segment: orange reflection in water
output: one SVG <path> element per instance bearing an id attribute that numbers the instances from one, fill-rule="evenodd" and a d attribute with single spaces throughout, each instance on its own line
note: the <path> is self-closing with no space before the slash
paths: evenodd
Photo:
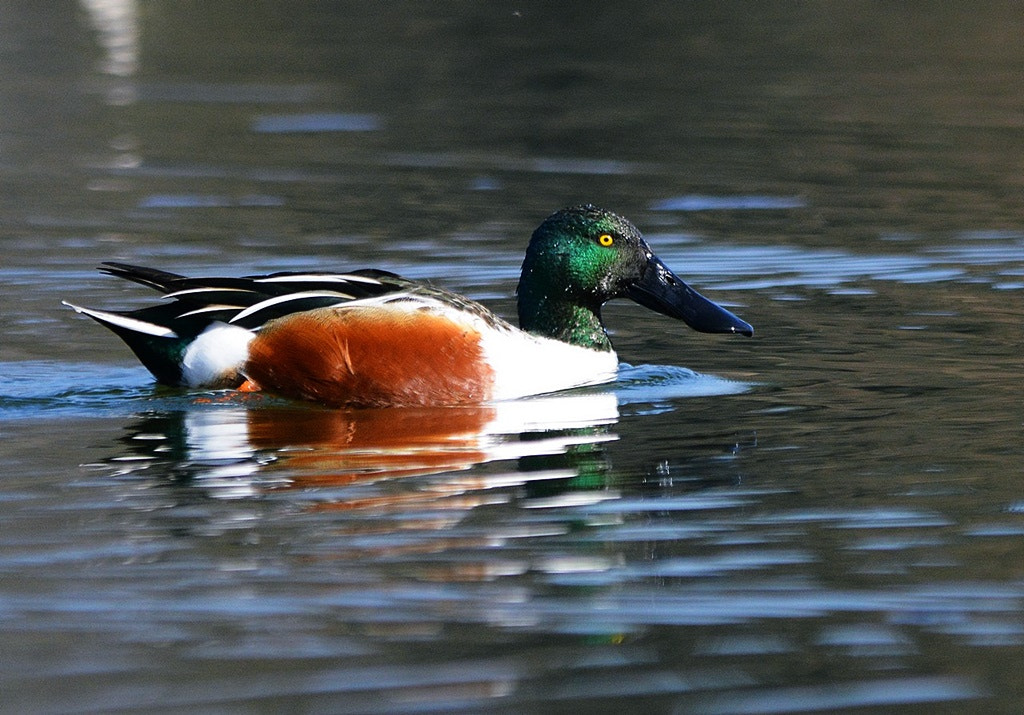
<path id="1" fill-rule="evenodd" d="M 591 392 L 465 407 L 329 410 L 303 405 L 284 405 L 247 395 L 244 399 L 197 400 L 191 409 L 147 413 L 132 424 L 122 441 L 129 449 L 109 460 L 122 473 L 165 474 L 176 487 L 185 484 L 220 499 L 243 499 L 273 493 L 283 496 L 293 492 L 304 511 L 347 511 L 357 518 L 343 527 L 366 533 L 416 529 L 441 530 L 477 507 L 510 501 L 514 489 L 526 485 L 533 491 L 587 474 L 600 484 L 605 464 L 599 444 L 617 438 L 610 428 L 618 419 L 616 396 L 609 392 Z M 429 476 L 398 485 L 394 479 Z M 494 462 L 494 467 L 476 468 Z"/>
<path id="2" fill-rule="evenodd" d="M 421 564 L 416 575 L 427 580 L 487 580 L 524 571 L 528 564 L 491 557 L 492 548 L 513 539 L 554 534 L 564 528 L 548 523 L 506 525 L 490 530 L 456 528 L 468 515 L 481 506 L 506 504 L 525 494 L 537 500 L 580 488 L 602 491 L 607 463 L 600 443 L 617 439 L 611 429 L 618 417 L 616 397 L 607 391 L 469 407 L 332 410 L 258 400 L 198 402 L 189 409 L 141 414 L 121 441 L 128 448 L 108 460 L 123 474 L 134 473 L 166 479 L 170 488 L 196 490 L 216 499 L 250 499 L 273 494 L 307 513 L 339 513 L 322 524 L 340 539 L 331 550 L 309 556 L 316 559 L 352 559 L 405 556 L 463 549 L 484 549 L 489 557 L 450 564 Z"/>
<path id="3" fill-rule="evenodd" d="M 336 486 L 383 475 L 398 477 L 420 475 L 464 469 L 488 459 L 482 434 L 496 413 L 492 407 L 456 408 L 368 409 L 337 411 L 305 409 L 283 410 L 251 410 L 247 412 L 248 440 L 253 450 L 277 450 L 277 456 L 293 473 L 291 480 L 294 487 Z"/>
<path id="4" fill-rule="evenodd" d="M 484 462 L 541 454 L 562 454 L 573 444 L 601 442 L 616 438 L 607 428 L 618 419 L 617 402 L 610 392 L 561 396 L 466 407 L 329 410 L 294 407 L 234 410 L 225 419 L 239 422 L 234 431 L 240 453 L 272 452 L 277 468 L 286 466 L 294 486 L 338 486 L 369 479 L 410 476 L 460 471 Z M 200 435 L 208 426 L 200 413 L 189 427 L 191 445 L 223 447 L 222 427 L 211 420 L 217 439 L 207 440 Z M 469 486 L 461 479 L 462 490 Z"/>

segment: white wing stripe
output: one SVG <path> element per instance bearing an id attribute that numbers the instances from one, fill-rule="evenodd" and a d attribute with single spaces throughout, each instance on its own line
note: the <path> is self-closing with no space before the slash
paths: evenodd
<path id="1" fill-rule="evenodd" d="M 254 282 L 263 283 L 313 282 L 359 283 L 378 285 L 383 284 L 379 280 L 367 277 L 347 274 L 296 274 L 292 275 L 276 276 L 254 279 Z"/>
<path id="2" fill-rule="evenodd" d="M 182 313 L 176 317 L 180 318 L 184 318 L 211 312 L 217 312 L 227 310 L 242 310 L 244 306 L 220 304 L 212 304 L 205 307 Z"/>
<path id="3" fill-rule="evenodd" d="M 319 297 L 324 297 L 337 298 L 340 303 L 346 302 L 353 297 L 336 291 L 309 291 L 279 296 L 268 299 L 253 305 L 235 315 L 230 322 L 234 323 L 266 308 L 291 301 Z"/>
<path id="4" fill-rule="evenodd" d="M 187 289 L 164 294 L 163 298 L 168 299 L 173 299 L 181 296 L 192 295 L 211 292 L 215 293 L 228 292 L 251 293 L 256 292 L 249 289 L 226 287 L 211 287 L 203 287 Z"/>
<path id="5" fill-rule="evenodd" d="M 101 321 L 136 332 L 151 335 L 158 337 L 177 338 L 177 333 L 169 328 L 155 324 L 113 313 L 85 308 L 63 301 L 61 302 L 79 313 L 87 315 Z"/>

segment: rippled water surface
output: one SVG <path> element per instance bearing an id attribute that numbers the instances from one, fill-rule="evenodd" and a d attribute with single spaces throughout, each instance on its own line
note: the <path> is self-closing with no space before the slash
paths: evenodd
<path id="1" fill-rule="evenodd" d="M 1019 86 L 1024 16 L 1016 5 L 821 3 L 554 7 L 450 2 L 379 7 L 356 3 L 181 3 L 86 0 L 53 8 L 18 3 L 0 9 L 0 294 L 0 710 L 14 712 L 874 712 L 1017 712 L 1024 693 L 1024 362 L 1024 99 Z M 610 303 L 604 314 L 623 364 L 615 384 L 521 401 L 465 408 L 332 411 L 262 396 L 158 388 L 115 337 L 60 306 L 61 298 L 100 308 L 143 305 L 147 291 L 95 273 L 96 262 L 115 259 L 200 275 L 379 266 L 460 290 L 510 317 L 522 254 L 531 229 L 556 207 L 590 200 L 630 216 L 677 273 L 754 324 L 755 338 L 700 335 L 630 303 Z"/>

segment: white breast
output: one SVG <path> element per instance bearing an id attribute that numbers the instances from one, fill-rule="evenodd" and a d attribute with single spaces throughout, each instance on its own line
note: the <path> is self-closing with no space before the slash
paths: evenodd
<path id="1" fill-rule="evenodd" d="M 495 381 L 492 392 L 492 400 L 503 400 L 610 382 L 616 379 L 618 360 L 614 351 L 597 351 L 546 338 L 536 336 L 514 329 L 484 331 L 482 341 L 485 356 L 495 372 Z"/>

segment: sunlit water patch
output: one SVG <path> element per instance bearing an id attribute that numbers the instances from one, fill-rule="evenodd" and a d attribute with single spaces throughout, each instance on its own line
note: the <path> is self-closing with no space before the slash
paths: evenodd
<path id="1" fill-rule="evenodd" d="M 650 209 L 657 211 L 677 211 L 684 212 L 733 210 L 752 211 L 802 209 L 807 207 L 806 200 L 798 196 L 744 195 L 723 196 L 694 194 L 667 198 L 652 203 Z"/>
<path id="2" fill-rule="evenodd" d="M 144 197 L 138 204 L 139 208 L 146 209 L 189 209 L 212 208 L 245 207 L 276 207 L 284 205 L 284 199 L 276 196 L 254 194 L 236 197 L 221 195 L 199 194 L 154 194 Z"/>
<path id="3" fill-rule="evenodd" d="M 252 124 L 252 130 L 257 133 L 279 134 L 284 133 L 358 132 L 376 131 L 381 129 L 383 124 L 379 116 L 368 114 L 336 113 L 306 113 L 299 114 L 263 115 L 256 118 Z"/>

